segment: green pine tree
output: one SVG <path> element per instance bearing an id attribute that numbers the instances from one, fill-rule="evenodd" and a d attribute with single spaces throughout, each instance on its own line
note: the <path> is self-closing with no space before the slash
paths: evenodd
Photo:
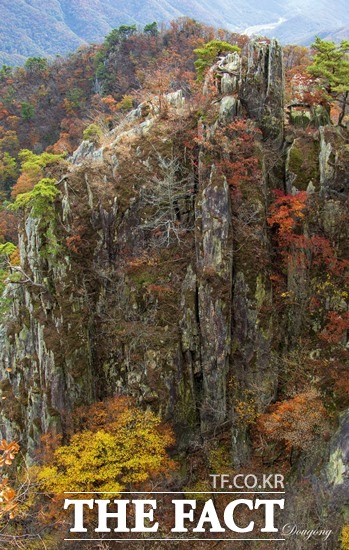
<path id="1" fill-rule="evenodd" d="M 194 52 L 198 58 L 194 63 L 196 68 L 197 74 L 197 79 L 200 83 L 203 79 L 207 68 L 213 65 L 213 64 L 219 56 L 225 53 L 234 52 L 240 52 L 240 48 L 227 42 L 218 40 L 214 40 L 205 44 L 200 48 L 195 49 Z"/>
<path id="2" fill-rule="evenodd" d="M 311 45 L 315 52 L 312 65 L 308 66 L 308 72 L 313 76 L 319 79 L 321 85 L 328 95 L 330 101 L 339 101 L 341 106 L 341 110 L 338 123 L 341 124 L 345 115 L 348 102 L 349 92 L 349 41 L 344 40 L 339 45 L 329 41 L 324 41 L 317 37 L 315 43 Z"/>

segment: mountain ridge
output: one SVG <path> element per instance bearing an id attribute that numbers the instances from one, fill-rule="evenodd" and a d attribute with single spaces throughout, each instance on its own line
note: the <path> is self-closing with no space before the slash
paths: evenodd
<path id="1" fill-rule="evenodd" d="M 242 33 L 246 29 L 257 26 L 260 34 L 276 38 L 284 43 L 310 44 L 317 34 L 336 39 L 349 35 L 349 7 L 341 0 L 331 3 L 326 0 L 319 2 L 310 2 L 305 5 L 297 0 L 289 0 L 284 3 L 275 0 L 258 2 L 254 0 L 247 5 L 237 1 L 219 0 L 213 5 L 204 0 L 149 0 L 142 2 L 131 0 L 126 5 L 119 0 L 52 0 L 49 5 L 42 0 L 2 0 L 2 17 L 0 23 L 0 64 L 4 63 L 12 65 L 23 64 L 28 57 L 39 56 L 47 57 L 66 54 L 87 43 L 100 42 L 112 29 L 122 24 L 134 24 L 142 26 L 155 20 L 160 24 L 166 24 L 179 17 L 190 17 L 204 23 Z"/>

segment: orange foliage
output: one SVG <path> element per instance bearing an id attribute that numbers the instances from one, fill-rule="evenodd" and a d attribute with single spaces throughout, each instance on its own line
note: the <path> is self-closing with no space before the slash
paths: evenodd
<path id="1" fill-rule="evenodd" d="M 326 424 L 327 414 L 319 395 L 313 388 L 289 400 L 276 403 L 270 407 L 270 412 L 260 415 L 257 422 L 258 431 L 272 441 L 278 441 L 283 443 L 288 451 L 294 448 L 309 450 L 312 446 L 316 437 L 322 434 Z"/>
<path id="2" fill-rule="evenodd" d="M 16 494 L 15 490 L 8 484 L 8 479 L 3 477 L 0 481 L 0 518 L 5 514 L 9 513 L 11 519 L 14 515 L 14 511 L 16 507 L 16 501 L 15 503 Z M 0 468 L 11 465 L 15 457 L 19 450 L 19 446 L 17 443 L 13 442 L 8 443 L 4 438 L 0 443 L 0 452 L 2 453 L 0 457 Z"/>
<path id="3" fill-rule="evenodd" d="M 116 422 L 119 415 L 127 410 L 131 403 L 131 399 L 123 396 L 116 397 L 97 402 L 91 405 L 80 407 L 74 411 L 74 417 L 70 421 L 70 426 L 68 430 L 70 434 L 80 431 L 85 429 L 94 432 Z"/>
<path id="4" fill-rule="evenodd" d="M 16 247 L 16 248 L 12 254 L 9 257 L 10 264 L 13 266 L 19 266 L 20 264 L 20 252 L 18 247 Z"/>
<path id="5" fill-rule="evenodd" d="M 0 458 L 0 467 L 4 467 L 6 465 L 11 465 L 15 457 L 19 450 L 19 446 L 17 443 L 13 442 L 8 443 L 3 439 L 0 444 L 0 450 L 2 454 Z"/>
<path id="6" fill-rule="evenodd" d="M 9 114 L 8 110 L 5 109 L 2 103 L 0 103 L 0 120 L 6 119 L 7 118 Z"/>
<path id="7" fill-rule="evenodd" d="M 51 152 L 55 154 L 61 154 L 66 152 L 70 153 L 69 154 L 73 152 L 75 148 L 71 141 L 70 140 L 70 134 L 67 132 L 61 132 L 58 140 L 54 145 L 47 149 L 49 153 L 50 152 Z"/>
<path id="8" fill-rule="evenodd" d="M 58 446 L 62 444 L 62 434 L 54 434 L 50 432 L 41 436 L 41 443 L 40 448 L 38 452 L 38 460 L 45 462 L 49 462 L 53 460 L 54 454 Z"/>
<path id="9" fill-rule="evenodd" d="M 31 175 L 27 172 L 23 172 L 18 178 L 16 183 L 13 187 L 11 193 L 12 198 L 16 198 L 18 194 L 26 193 L 27 192 L 32 190 L 36 183 L 37 183 L 38 179 L 35 175 Z"/>
<path id="10" fill-rule="evenodd" d="M 267 219 L 268 225 L 276 230 L 277 244 L 280 252 L 287 264 L 291 254 L 296 265 L 304 265 L 308 267 L 315 266 L 323 267 L 333 276 L 343 276 L 349 265 L 349 261 L 337 258 L 336 252 L 328 238 L 319 235 L 305 236 L 302 232 L 302 224 L 305 218 L 306 214 L 310 210 L 309 199 L 310 195 L 303 190 L 295 195 L 286 195 L 277 189 L 274 193 L 276 198 L 269 210 L 270 215 Z"/>
<path id="11" fill-rule="evenodd" d="M 277 225 L 278 235 L 281 241 L 290 240 L 292 234 L 304 218 L 309 194 L 304 191 L 299 192 L 295 195 L 287 195 L 276 189 L 274 192 L 276 199 L 270 208 L 270 215 L 266 220 L 271 227 Z"/>
<path id="12" fill-rule="evenodd" d="M 102 104 L 106 107 L 113 113 L 118 111 L 118 102 L 110 95 L 108 95 L 100 100 Z"/>

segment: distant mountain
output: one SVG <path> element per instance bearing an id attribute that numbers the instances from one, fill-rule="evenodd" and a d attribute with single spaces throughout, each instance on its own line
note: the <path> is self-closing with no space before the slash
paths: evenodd
<path id="1" fill-rule="evenodd" d="M 328 40 L 336 40 L 349 39 L 349 3 L 345 0 L 287 0 L 284 4 L 284 17 L 270 31 L 266 28 L 265 35 L 277 38 L 283 43 L 294 43 L 306 45 L 311 44 L 317 35 Z M 263 34 L 263 28 L 259 31 Z"/>
<path id="2" fill-rule="evenodd" d="M 0 64 L 22 64 L 28 56 L 51 56 L 65 54 L 88 42 L 101 42 L 111 29 L 123 24 L 133 24 L 142 25 L 154 21 L 167 23 L 171 20 L 183 16 L 189 16 L 201 22 L 239 32 L 245 31 L 250 35 L 255 33 L 279 38 L 283 43 L 310 43 L 316 34 L 348 38 L 349 18 L 349 5 L 346 0 L 285 0 L 251 0 L 247 3 L 243 0 L 157 0 L 68 0 L 0 0 Z"/>

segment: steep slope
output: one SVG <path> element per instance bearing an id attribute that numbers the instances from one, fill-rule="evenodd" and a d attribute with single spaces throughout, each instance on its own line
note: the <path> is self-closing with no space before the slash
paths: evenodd
<path id="1" fill-rule="evenodd" d="M 33 380 L 48 394 L 45 398 L 26 395 L 33 406 L 32 412 L 19 410 L 15 421 L 32 449 L 38 438 L 23 426 L 24 417 L 42 419 L 42 430 L 61 425 L 63 412 L 115 390 L 128 388 L 142 401 L 148 402 L 181 425 L 184 439 L 199 427 L 204 431 L 222 423 L 226 417 L 227 406 L 225 385 L 229 367 L 231 329 L 232 249 L 233 242 L 230 192 L 226 177 L 216 170 L 214 161 L 202 162 L 197 147 L 185 160 L 184 142 L 191 137 L 198 121 L 186 106 L 180 91 L 166 97 L 165 107 L 144 105 L 131 112 L 123 123 L 112 132 L 106 144 L 96 151 L 92 143 L 83 142 L 72 158 L 72 164 L 67 173 L 60 177 L 61 200 L 56 204 L 59 223 L 51 207 L 40 219 L 28 215 L 20 240 L 24 270 L 29 270 L 38 284 L 38 295 L 25 285 L 11 288 L 18 296 L 13 303 L 18 315 L 22 316 L 21 300 L 30 300 L 30 317 L 20 338 L 18 353 L 32 356 L 31 369 L 20 374 Z M 260 56 L 251 48 L 249 70 L 240 89 L 241 100 L 252 117 L 259 121 L 262 129 L 279 148 L 283 138 L 282 69 L 280 47 L 273 44 L 270 54 L 276 64 L 266 69 L 265 62 L 269 54 L 262 47 Z M 224 97 L 218 106 L 212 105 L 211 117 L 217 118 L 224 129 L 241 110 L 236 87 L 241 65 L 236 53 L 222 66 Z M 234 299 L 243 303 L 252 291 L 244 280 L 249 279 L 253 288 L 266 284 L 268 289 L 261 290 L 269 301 L 270 285 L 262 274 L 237 271 L 239 289 Z M 14 359 L 15 348 L 8 348 L 11 337 L 7 337 L 2 346 L 4 360 L 22 364 L 24 357 Z M 254 199 L 260 210 L 266 181 L 258 181 Z M 28 381 L 17 379 L 12 391 L 28 388 Z M 53 256 L 48 251 L 47 234 L 64 232 L 52 238 Z M 249 338 L 265 340 L 259 329 L 253 327 Z M 199 130 L 203 136 L 210 136 L 210 127 L 202 123 Z M 129 352 L 134 358 L 130 372 L 127 366 Z M 70 249 L 65 243 L 80 242 Z M 256 227 L 263 231 L 260 219 Z"/>
<path id="2" fill-rule="evenodd" d="M 1 327 L 1 436 L 18 440 L 32 458 L 43 432 L 66 433 L 69 416 L 75 408 L 117 394 L 131 394 L 142 408 L 150 407 L 175 425 L 178 451 L 199 453 L 209 462 L 210 451 L 226 450 L 226 466 L 233 469 L 277 467 L 289 473 L 294 489 L 287 498 L 289 521 L 301 524 L 309 497 L 319 504 L 309 515 L 309 522 L 319 527 L 330 518 L 334 534 L 325 547 L 336 548 L 348 478 L 345 445 L 348 428 L 347 368 L 348 295 L 343 289 L 348 280 L 347 215 L 349 180 L 347 171 L 349 138 L 347 130 L 316 126 L 315 111 L 308 112 L 306 129 L 284 125 L 282 52 L 278 43 L 250 43 L 244 64 L 236 52 L 217 62 L 207 77 L 205 91 L 195 108 L 184 100 L 181 91 L 143 103 L 98 144 L 84 141 L 72 157 L 69 167 L 64 164 L 41 203 L 27 203 L 20 235 L 22 277 L 6 287 L 5 314 Z"/>

